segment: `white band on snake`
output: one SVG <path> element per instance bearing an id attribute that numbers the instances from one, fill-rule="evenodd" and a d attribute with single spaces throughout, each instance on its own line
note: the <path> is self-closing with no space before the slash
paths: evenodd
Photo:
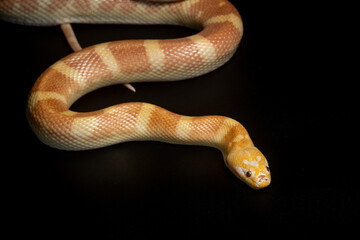
<path id="1" fill-rule="evenodd" d="M 89 92 L 105 86 L 146 81 L 172 81 L 192 78 L 209 72 L 221 66 L 229 60 L 236 50 L 242 36 L 243 28 L 241 17 L 233 5 L 226 0 L 142 1 L 126 0 L 0 0 L 0 19 L 19 24 L 39 26 L 65 25 L 73 23 L 162 24 L 180 25 L 198 29 L 199 33 L 188 37 L 165 40 L 131 40 L 102 43 L 75 52 L 53 64 L 38 78 L 30 93 L 27 109 L 27 115 L 30 126 L 40 140 L 51 147 L 67 150 L 82 150 L 98 148 L 126 141 L 151 140 L 180 144 L 202 145 L 215 147 L 222 151 L 227 166 L 239 178 L 256 190 L 268 186 L 271 180 L 269 167 L 266 158 L 253 144 L 245 128 L 235 120 L 222 116 L 211 116 L 191 117 L 176 114 L 151 104 L 138 102 L 125 103 L 113 106 L 97 111 L 82 113 L 69 110 L 70 106 L 79 98 Z"/>

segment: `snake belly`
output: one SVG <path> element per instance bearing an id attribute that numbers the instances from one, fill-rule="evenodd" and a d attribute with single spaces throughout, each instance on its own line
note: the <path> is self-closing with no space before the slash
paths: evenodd
<path id="1" fill-rule="evenodd" d="M 225 0 L 190 0 L 171 2 L 157 2 L 122 0 L 2 0 L 0 4 L 0 19 L 19 24 L 41 26 L 49 26 L 67 23 L 89 23 L 162 24 L 180 25 L 198 29 L 199 33 L 188 37 L 164 40 L 129 40 L 103 43 L 89 47 L 69 55 L 49 67 L 38 79 L 30 92 L 27 108 L 27 118 L 32 129 L 40 140 L 51 147 L 66 150 L 83 150 L 99 148 L 126 141 L 153 140 L 179 144 L 204 145 L 219 148 L 223 153 L 226 164 L 234 174 L 253 188 L 258 189 L 270 185 L 270 172 L 266 158 L 253 144 L 245 128 L 238 121 L 222 116 L 209 116 L 193 117 L 176 114 L 155 105 L 138 102 L 124 103 L 96 111 L 84 113 L 70 110 L 70 106 L 82 96 L 101 87 L 117 84 L 150 81 L 173 81 L 187 79 L 205 74 L 221 66 L 231 58 L 237 48 L 243 34 L 243 24 L 239 13 L 231 3 Z"/>

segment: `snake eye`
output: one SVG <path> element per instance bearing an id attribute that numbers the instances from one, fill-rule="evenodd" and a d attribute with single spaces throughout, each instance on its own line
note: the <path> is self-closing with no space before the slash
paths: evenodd
<path id="1" fill-rule="evenodd" d="M 252 174 L 251 171 L 247 171 L 245 175 L 247 176 L 245 177 L 251 177 Z"/>
<path id="2" fill-rule="evenodd" d="M 266 166 L 266 169 L 269 173 L 270 171 L 270 170 L 268 166 Z"/>

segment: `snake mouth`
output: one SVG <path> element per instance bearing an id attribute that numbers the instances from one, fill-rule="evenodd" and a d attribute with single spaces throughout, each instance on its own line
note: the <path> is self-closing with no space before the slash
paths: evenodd
<path id="1" fill-rule="evenodd" d="M 261 189 L 267 187 L 270 183 L 271 181 L 270 176 L 266 176 L 265 174 L 261 173 L 257 176 L 252 176 L 253 173 L 241 167 L 236 167 L 235 165 L 232 169 L 232 170 L 238 178 L 254 189 Z"/>
<path id="2" fill-rule="evenodd" d="M 262 188 L 266 187 L 270 184 L 271 180 L 269 178 L 262 174 L 260 174 L 257 178 L 255 183 L 258 188 Z"/>
<path id="3" fill-rule="evenodd" d="M 271 180 L 267 177 L 264 175 L 260 175 L 256 178 L 254 179 L 242 180 L 245 182 L 252 188 L 256 190 L 258 190 L 266 187 L 270 185 Z"/>

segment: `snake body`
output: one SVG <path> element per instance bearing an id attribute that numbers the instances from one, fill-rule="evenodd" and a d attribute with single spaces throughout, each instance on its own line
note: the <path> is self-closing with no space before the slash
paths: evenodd
<path id="1" fill-rule="evenodd" d="M 19 24 L 41 26 L 48 26 L 69 23 L 116 23 L 139 24 L 173 24 L 199 29 L 199 33 L 188 37 L 166 40 L 131 40 L 110 42 L 95 45 L 69 55 L 52 65 L 38 78 L 29 95 L 27 110 L 27 118 L 32 129 L 40 140 L 51 147 L 66 150 L 84 150 L 98 148 L 126 141 L 151 140 L 180 144 L 202 145 L 215 147 L 222 151 L 227 166 L 239 178 L 255 189 L 263 188 L 270 184 L 270 172 L 266 158 L 253 144 L 245 128 L 238 121 L 222 116 L 209 116 L 193 117 L 176 114 L 152 104 L 137 102 L 124 103 L 96 111 L 83 113 L 69 110 L 70 106 L 83 95 L 96 89 L 114 84 L 147 81 L 172 81 L 192 78 L 210 72 L 227 62 L 235 52 L 242 36 L 243 27 L 240 15 L 233 5 L 225 0 L 212 0 L 158 1 L 154 2 L 127 0 L 1 0 L 0 4 L 0 15 L 2 19 Z"/>

